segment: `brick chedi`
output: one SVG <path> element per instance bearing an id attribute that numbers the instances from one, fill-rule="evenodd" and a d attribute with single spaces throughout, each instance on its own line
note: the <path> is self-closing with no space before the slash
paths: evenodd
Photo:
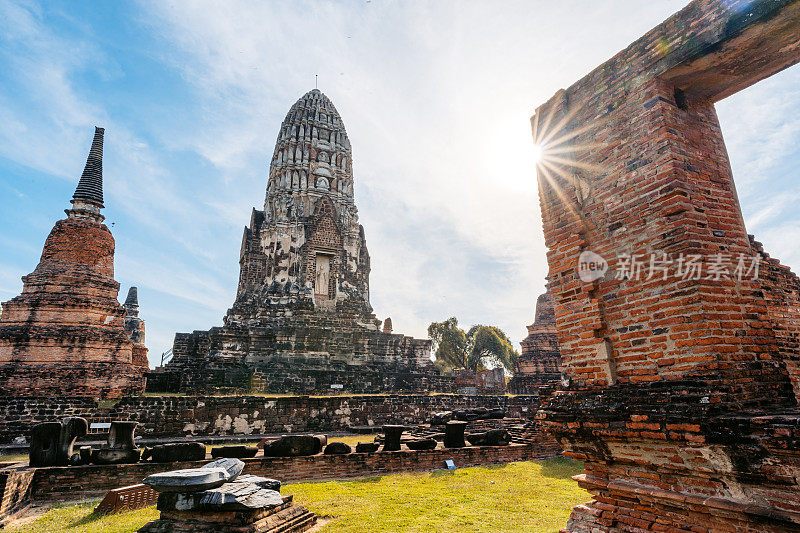
<path id="1" fill-rule="evenodd" d="M 374 317 L 369 300 L 370 258 L 354 199 L 351 146 L 341 118 L 330 100 L 316 88 L 303 96 L 291 108 L 281 126 L 271 162 L 263 212 L 254 209 L 243 236 L 240 258 L 240 275 L 236 299 L 224 318 L 224 326 L 187 334 L 176 334 L 171 362 L 151 377 L 151 390 L 177 387 L 181 390 L 228 389 L 241 391 L 294 392 L 331 391 L 331 387 L 356 392 L 439 388 L 449 381 L 436 374 L 430 360 L 430 342 L 379 330 L 380 322 Z"/>
<path id="2" fill-rule="evenodd" d="M 24 277 L 22 294 L 4 304 L 0 322 L 0 390 L 7 394 L 24 396 L 51 395 L 83 396 L 113 398 L 142 392 L 144 388 L 144 372 L 147 367 L 146 349 L 140 341 L 131 340 L 125 330 L 125 310 L 117 300 L 119 285 L 114 279 L 114 237 L 103 223 L 102 156 L 104 130 L 97 127 L 88 159 L 65 219 L 58 221 L 47 238 L 39 264 L 32 273 Z"/>
<path id="3" fill-rule="evenodd" d="M 577 478 L 595 499 L 574 509 L 567 528 L 571 531 L 800 531 L 800 414 L 798 407 L 798 279 L 748 237 L 714 103 L 800 61 L 800 2 L 793 0 L 696 0 L 536 110 L 533 120 L 534 138 L 545 150 L 538 169 L 541 207 L 564 382 L 537 414 L 546 428 L 558 438 L 567 455 L 584 461 L 585 472 Z"/>
<path id="4" fill-rule="evenodd" d="M 528 394 L 537 392 L 540 387 L 552 387 L 560 381 L 560 355 L 557 336 L 554 309 L 548 284 L 547 291 L 539 296 L 537 300 L 534 323 L 527 326 L 528 336 L 521 343 L 521 352 L 515 366 L 513 378 L 508 382 L 508 391 L 517 394 Z"/>

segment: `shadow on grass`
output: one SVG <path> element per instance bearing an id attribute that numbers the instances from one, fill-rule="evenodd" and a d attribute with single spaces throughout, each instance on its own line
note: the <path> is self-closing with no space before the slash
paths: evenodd
<path id="1" fill-rule="evenodd" d="M 430 477 L 437 477 L 450 476 L 454 475 L 455 471 L 456 470 L 441 469 L 439 470 L 435 470 L 431 472 L 430 473 Z"/>
<path id="2" fill-rule="evenodd" d="M 79 519 L 74 521 L 67 526 L 69 528 L 73 528 L 85 525 L 91 524 L 103 518 L 108 515 L 97 513 L 92 510 L 89 514 Z"/>
<path id="3" fill-rule="evenodd" d="M 377 483 L 381 481 L 382 477 L 383 476 L 375 476 L 371 477 L 361 478 L 350 480 L 354 483 Z"/>
<path id="4" fill-rule="evenodd" d="M 541 462 L 542 467 L 541 474 L 544 477 L 559 479 L 570 479 L 575 475 L 583 473 L 583 463 L 570 459 L 562 457 L 552 459 L 548 459 Z"/>

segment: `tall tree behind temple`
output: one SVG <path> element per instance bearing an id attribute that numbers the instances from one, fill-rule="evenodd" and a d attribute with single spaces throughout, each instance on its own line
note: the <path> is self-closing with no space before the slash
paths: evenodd
<path id="1" fill-rule="evenodd" d="M 436 364 L 444 370 L 462 369 L 475 372 L 484 368 L 502 366 L 509 372 L 513 372 L 516 361 L 519 356 L 506 334 L 500 329 L 494 326 L 474 325 L 466 332 L 458 326 L 458 318 L 452 317 L 444 321 L 431 323 L 428 328 L 428 334 L 433 341 L 435 349 Z"/>

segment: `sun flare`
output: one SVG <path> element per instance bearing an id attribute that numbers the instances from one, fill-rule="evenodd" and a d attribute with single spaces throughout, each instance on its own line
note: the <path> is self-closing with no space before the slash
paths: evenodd
<path id="1" fill-rule="evenodd" d="M 534 144 L 532 150 L 532 156 L 534 163 L 538 164 L 542 160 L 544 148 L 541 144 Z"/>

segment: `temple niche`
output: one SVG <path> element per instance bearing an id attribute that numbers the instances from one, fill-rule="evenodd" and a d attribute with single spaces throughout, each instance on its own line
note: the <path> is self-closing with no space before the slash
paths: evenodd
<path id="1" fill-rule="evenodd" d="M 56 223 L 46 240 L 39 264 L 32 273 L 24 277 L 22 294 L 3 304 L 0 319 L 0 392 L 18 396 L 81 396 L 112 398 L 141 393 L 144 389 L 144 373 L 147 368 L 147 349 L 144 345 L 143 324 L 140 335 L 129 334 L 126 326 L 131 308 L 123 308 L 117 300 L 119 285 L 114 279 L 114 260 L 115 240 L 103 220 L 102 158 L 104 129 L 97 127 L 86 165 L 71 202 L 73 208 L 66 210 L 67 218 Z"/>
<path id="2" fill-rule="evenodd" d="M 391 327 L 382 331 L 369 302 L 370 257 L 353 195 L 352 150 L 342 119 L 330 100 L 316 88 L 303 96 L 290 109 L 281 126 L 272 157 L 263 210 L 252 209 L 249 225 L 244 228 L 240 256 L 240 274 L 235 301 L 225 316 L 222 328 L 176 334 L 171 362 L 151 374 L 149 391 L 318 392 L 336 390 L 363 392 L 406 390 L 451 390 L 452 380 L 438 375 L 430 361 L 430 341 L 391 333 Z"/>
<path id="3" fill-rule="evenodd" d="M 560 358 L 553 302 L 548 284 L 546 292 L 540 295 L 537 300 L 534 324 L 527 326 L 528 336 L 521 341 L 521 353 L 516 363 L 513 377 L 507 384 L 509 392 L 516 394 L 533 394 L 539 392 L 540 387 L 554 387 L 560 382 Z"/>

